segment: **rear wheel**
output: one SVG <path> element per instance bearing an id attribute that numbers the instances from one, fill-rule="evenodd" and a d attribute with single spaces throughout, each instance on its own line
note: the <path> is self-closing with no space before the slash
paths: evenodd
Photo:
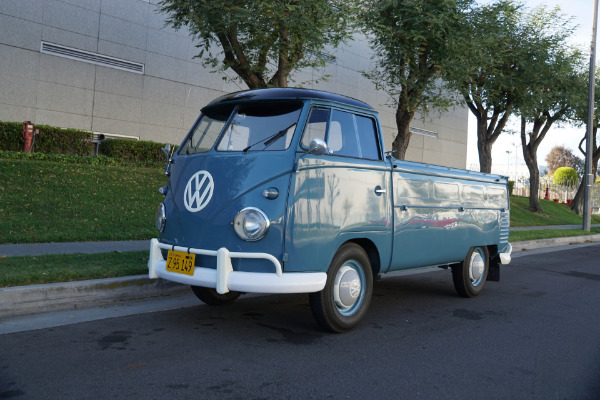
<path id="1" fill-rule="evenodd" d="M 351 330 L 362 320 L 369 306 L 371 298 L 373 281 L 372 270 L 368 256 L 361 247 L 353 243 L 349 243 L 342 246 L 335 255 L 328 271 L 327 283 L 322 291 L 309 294 L 310 305 L 313 315 L 321 327 L 332 332 L 341 333 Z"/>
<path id="2" fill-rule="evenodd" d="M 481 292 L 486 281 L 489 270 L 489 255 L 487 247 L 472 247 L 463 262 L 452 267 L 453 281 L 456 290 L 460 296 L 469 298 L 477 296 Z"/>
<path id="3" fill-rule="evenodd" d="M 215 289 L 197 286 L 190 286 L 195 295 L 203 302 L 209 305 L 225 305 L 233 303 L 241 294 L 240 292 L 231 291 L 227 293 L 223 294 L 219 294 Z"/>

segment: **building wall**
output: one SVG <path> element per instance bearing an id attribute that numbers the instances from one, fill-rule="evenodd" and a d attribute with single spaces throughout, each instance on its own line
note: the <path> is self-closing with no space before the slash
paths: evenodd
<path id="1" fill-rule="evenodd" d="M 46 124 L 162 142 L 179 143 L 196 118 L 201 107 L 222 94 L 245 89 L 243 84 L 223 80 L 221 75 L 204 68 L 194 56 L 198 53 L 186 29 L 177 31 L 165 26 L 164 16 L 156 12 L 156 0 L 1 0 L 0 5 L 0 121 L 31 121 L 37 124 Z M 292 77 L 290 86 L 295 85 L 339 93 L 367 102 L 379 111 L 386 139 L 386 149 L 390 149 L 395 131 L 394 110 L 386 105 L 389 101 L 385 93 L 379 91 L 359 72 L 369 69 L 372 61 L 371 52 L 364 38 L 358 37 L 352 42 L 330 52 L 335 59 L 322 70 L 302 70 Z M 411 160 L 462 168 L 466 167 L 467 129 L 467 109 L 461 108 L 440 115 L 433 113 L 425 119 L 416 116 L 412 126 L 436 133 L 437 137 L 414 134 L 406 158 Z M 64 46 L 143 65 L 143 74 L 41 53 L 41 42 Z M 321 81 L 324 75 L 329 75 L 328 81 Z"/>

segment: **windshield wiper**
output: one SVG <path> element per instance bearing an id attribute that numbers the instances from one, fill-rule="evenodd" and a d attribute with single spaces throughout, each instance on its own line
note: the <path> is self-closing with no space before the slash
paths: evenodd
<path id="1" fill-rule="evenodd" d="M 296 123 L 294 123 L 289 126 L 266 138 L 262 139 L 259 141 L 253 144 L 248 146 L 242 150 L 245 153 L 247 153 L 249 149 L 256 145 L 261 143 L 264 142 L 264 148 L 266 148 L 279 139 L 285 135 L 289 129 L 296 125 Z"/>

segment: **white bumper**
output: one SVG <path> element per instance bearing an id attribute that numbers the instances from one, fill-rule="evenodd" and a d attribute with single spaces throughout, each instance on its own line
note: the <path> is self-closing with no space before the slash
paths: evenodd
<path id="1" fill-rule="evenodd" d="M 321 291 L 325 286 L 327 275 L 323 272 L 306 272 L 282 273 L 281 265 L 275 257 L 266 253 L 252 253 L 230 252 L 224 247 L 216 251 L 182 247 L 163 244 L 156 239 L 151 239 L 150 254 L 148 265 L 150 279 L 160 278 L 188 285 L 214 288 L 221 294 L 233 291 L 252 293 L 307 293 Z M 217 269 L 213 269 L 195 266 L 193 276 L 166 271 L 166 261 L 162 255 L 161 248 L 217 257 Z M 245 258 L 264 259 L 274 263 L 275 273 L 261 273 L 233 271 L 231 258 Z"/>
<path id="2" fill-rule="evenodd" d="M 499 253 L 500 260 L 501 264 L 505 265 L 510 263 L 511 261 L 512 246 L 509 242 L 506 250 L 507 251 L 503 253 Z"/>

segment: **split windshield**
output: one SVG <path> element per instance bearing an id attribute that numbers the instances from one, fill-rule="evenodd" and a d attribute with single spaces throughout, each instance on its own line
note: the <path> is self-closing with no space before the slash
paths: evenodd
<path id="1" fill-rule="evenodd" d="M 302 107 L 302 102 L 289 102 L 267 103 L 260 103 L 244 104 L 236 106 L 229 105 L 212 107 L 203 111 L 203 115 L 184 144 L 179 154 L 189 154 L 207 152 L 218 142 L 216 151 L 263 151 L 284 150 L 289 147 L 296 128 Z"/>

